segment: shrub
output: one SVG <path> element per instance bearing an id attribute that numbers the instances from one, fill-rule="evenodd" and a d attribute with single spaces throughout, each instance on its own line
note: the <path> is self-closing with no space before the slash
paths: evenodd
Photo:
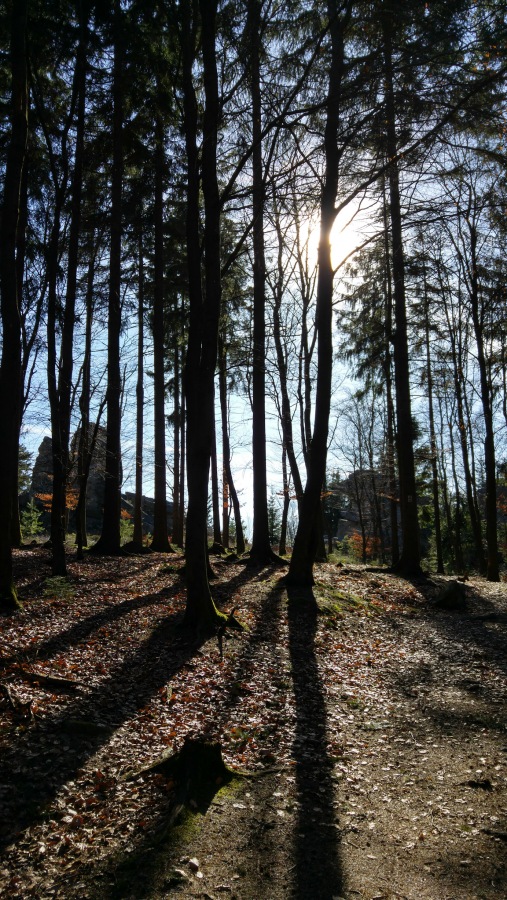
<path id="1" fill-rule="evenodd" d="M 20 521 L 21 533 L 23 540 L 34 537 L 43 532 L 44 528 L 42 524 L 42 514 L 35 504 L 34 498 L 31 498 L 25 509 L 21 512 Z"/>

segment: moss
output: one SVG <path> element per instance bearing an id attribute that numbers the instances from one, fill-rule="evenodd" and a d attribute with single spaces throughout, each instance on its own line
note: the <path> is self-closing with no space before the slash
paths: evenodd
<path id="1" fill-rule="evenodd" d="M 373 615 L 378 612 L 367 598 L 347 592 L 332 588 L 328 584 L 318 583 L 315 588 L 315 592 L 319 608 L 319 612 L 332 618 L 342 619 L 346 613 L 355 612 L 360 614 Z"/>
<path id="2" fill-rule="evenodd" d="M 109 873 L 114 873 L 114 884 L 108 888 L 104 883 L 107 873 L 102 874 L 100 886 L 95 887 L 95 893 L 89 890 L 88 895 L 96 900 L 122 900 L 126 897 L 138 896 L 142 897 L 155 896 L 185 885 L 185 879 L 180 872 L 180 859 L 185 853 L 187 847 L 194 840 L 205 823 L 205 815 L 182 807 L 173 823 L 168 823 L 154 834 L 148 835 L 146 843 L 132 853 L 122 853 L 117 855 L 108 867 Z M 242 780 L 234 778 L 218 792 L 223 796 L 234 797 Z"/>
<path id="3" fill-rule="evenodd" d="M 57 599 L 71 599 L 74 595 L 74 588 L 66 576 L 54 576 L 53 577 L 49 577 L 44 580 L 44 588 L 43 592 L 45 597 Z"/>

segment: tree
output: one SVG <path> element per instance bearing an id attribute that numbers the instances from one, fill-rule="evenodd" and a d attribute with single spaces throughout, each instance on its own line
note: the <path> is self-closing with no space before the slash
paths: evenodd
<path id="1" fill-rule="evenodd" d="M 217 2 L 199 1 L 185 0 L 181 5 L 180 38 L 182 45 L 182 66 L 184 126 L 187 161 L 187 216 L 186 227 L 190 316 L 185 374 L 185 390 L 187 414 L 187 458 L 188 504 L 186 526 L 186 569 L 187 595 L 185 623 L 195 631 L 205 631 L 224 621 L 226 617 L 219 613 L 212 599 L 208 578 L 207 541 L 207 511 L 208 485 L 214 423 L 213 396 L 221 297 L 220 220 L 220 202 L 217 177 L 217 137 L 220 112 L 215 49 Z M 204 202 L 204 293 L 201 281 L 201 261 L 199 208 L 200 172 L 197 142 L 198 130 L 198 112 L 193 72 L 196 59 L 196 45 L 198 30 L 198 8 L 200 13 L 200 28 L 204 84 L 204 98 L 202 160 L 202 187 Z"/>
<path id="2" fill-rule="evenodd" d="M 165 159 L 164 146 L 164 130 L 161 114 L 159 110 L 156 115 L 155 128 L 155 202 L 154 206 L 155 224 L 153 323 L 154 365 L 154 425 L 155 447 L 155 475 L 154 479 L 155 491 L 154 528 L 151 549 L 161 552 L 170 552 L 167 522 L 166 481 L 166 454 L 165 449 L 166 437 L 165 396 L 165 354 L 164 339 L 165 334 L 164 319 L 164 202 L 163 196 L 164 190 Z M 160 87 L 158 91 L 158 111 L 161 107 Z"/>
<path id="3" fill-rule="evenodd" d="M 475 192 L 473 184 L 469 182 L 465 189 L 465 203 L 462 211 L 463 225 L 467 232 L 469 250 L 466 259 L 462 259 L 465 265 L 465 275 L 475 339 L 480 381 L 480 389 L 485 429 L 484 452 L 486 497 L 485 501 L 487 554 L 487 581 L 500 581 L 499 566 L 497 524 L 497 498 L 494 424 L 492 402 L 492 388 L 485 344 L 485 291 L 481 281 L 481 269 L 479 257 L 479 221 L 481 213 L 481 204 Z"/>
<path id="4" fill-rule="evenodd" d="M 392 248 L 394 318 L 393 353 L 397 425 L 397 444 L 402 542 L 401 556 L 395 568 L 406 575 L 421 575 L 420 558 L 420 548 L 412 422 L 407 324 L 407 312 L 405 292 L 405 266 L 399 181 L 398 152 L 393 67 L 393 56 L 391 36 L 394 11 L 387 8 L 381 12 L 381 21 L 385 75 L 386 127 L 386 149 L 387 159 L 392 161 L 388 170 Z"/>
<path id="5" fill-rule="evenodd" d="M 266 349 L 265 329 L 266 317 L 266 268 L 264 244 L 264 221 L 265 189 L 262 153 L 262 115 L 260 69 L 261 37 L 264 27 L 261 14 L 263 0 L 248 0 L 248 13 L 245 36 L 249 50 L 249 84 L 252 107 L 252 220 L 253 242 L 253 345 L 252 368 L 252 403 L 253 425 L 252 447 L 253 465 L 253 532 L 250 556 L 252 561 L 258 564 L 279 561 L 271 549 L 267 493 L 266 454 L 266 405 L 265 361 Z"/>
<path id="6" fill-rule="evenodd" d="M 277 499 L 273 487 L 271 490 L 268 502 L 268 516 L 269 538 L 271 545 L 279 544 L 281 532 L 281 518 L 280 514 L 279 503 Z"/>
<path id="7" fill-rule="evenodd" d="M 143 539 L 142 505 L 143 489 L 143 452 L 144 430 L 144 297 L 145 291 L 144 274 L 143 241 L 142 229 L 140 230 L 139 237 L 138 270 L 138 315 L 137 319 L 138 333 L 137 375 L 136 392 L 136 449 L 135 472 L 135 496 L 133 518 L 133 543 L 138 550 L 142 549 Z"/>
<path id="8" fill-rule="evenodd" d="M 74 336 L 76 315 L 76 298 L 79 251 L 83 171 L 89 4 L 84 2 L 80 7 L 79 33 L 67 113 L 61 130 L 59 160 L 53 149 L 53 131 L 59 132 L 60 122 L 50 129 L 47 107 L 42 96 L 42 90 L 37 77 L 35 94 L 37 110 L 45 137 L 54 187 L 54 210 L 48 252 L 47 362 L 48 366 L 48 392 L 51 412 L 53 479 L 51 522 L 52 574 L 59 576 L 66 576 L 65 542 L 67 507 L 67 485 L 69 470 L 70 427 L 73 395 Z M 63 310 L 59 315 L 58 280 L 61 251 L 62 217 L 70 181 L 70 221 L 67 258 L 67 281 Z M 69 134 L 75 118 L 76 129 L 73 172 L 70 180 L 69 166 Z M 61 332 L 59 356 L 57 350 L 57 332 Z"/>
<path id="9" fill-rule="evenodd" d="M 21 418 L 21 399 L 22 395 L 20 299 L 16 265 L 16 241 L 20 212 L 20 196 L 28 132 L 28 99 L 26 38 L 27 30 L 27 0 L 12 3 L 11 18 L 10 66 L 11 70 L 10 133 L 5 172 L 0 233 L 0 296 L 3 340 L 0 368 L 0 418 L 3 423 L 3 437 L 0 443 L 0 611 L 10 612 L 18 608 L 19 604 L 13 579 L 12 554 L 13 484 L 17 480 L 18 447 Z"/>
<path id="10" fill-rule="evenodd" d="M 318 276 L 316 306 L 317 356 L 317 370 L 314 426 L 309 452 L 306 483 L 301 503 L 300 516 L 287 579 L 289 585 L 313 585 L 313 568 L 318 538 L 318 518 L 320 511 L 321 494 L 326 474 L 327 444 L 331 398 L 332 366 L 332 325 L 333 271 L 330 237 L 336 214 L 335 206 L 338 184 L 340 156 L 338 146 L 342 82 L 345 72 L 344 35 L 351 12 L 351 4 L 347 2 L 340 6 L 335 0 L 328 0 L 327 8 L 331 45 L 331 57 L 328 92 L 326 104 L 326 120 L 324 140 L 325 158 L 325 173 L 321 196 L 320 217 L 320 235 L 318 253 Z"/>
<path id="11" fill-rule="evenodd" d="M 106 403 L 107 411 L 106 463 L 104 498 L 104 512 L 101 536 L 94 546 L 94 552 L 114 555 L 120 552 L 121 425 L 120 397 L 121 393 L 120 353 L 122 264 L 121 259 L 122 235 L 122 203 L 124 168 L 123 124 L 124 120 L 124 80 L 125 22 L 120 0 L 115 0 L 112 15 L 114 53 L 112 93 L 113 105 L 113 150 L 111 182 L 110 242 L 108 304 L 107 381 Z"/>
<path id="12" fill-rule="evenodd" d="M 223 493 L 223 518 L 229 520 L 229 496 L 231 500 L 234 512 L 236 551 L 239 556 L 245 552 L 245 543 L 239 499 L 233 476 L 231 461 L 231 451 L 229 430 L 227 375 L 227 352 L 225 331 L 223 327 L 219 336 L 218 355 L 218 370 L 222 441 L 223 473 L 224 488 Z M 226 538 L 227 531 L 224 523 L 223 529 L 222 542 L 225 547 L 229 547 L 229 542 Z"/>

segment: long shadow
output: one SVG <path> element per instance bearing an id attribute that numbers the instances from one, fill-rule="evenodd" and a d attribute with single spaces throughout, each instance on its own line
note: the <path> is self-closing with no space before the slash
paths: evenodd
<path id="1" fill-rule="evenodd" d="M 404 719 L 399 715 L 397 721 L 397 736 L 409 739 L 413 746 L 422 746 L 429 740 L 445 747 L 437 761 L 438 768 L 449 766 L 461 791 L 468 792 L 470 807 L 487 811 L 487 821 L 494 810 L 472 797 L 474 792 L 488 797 L 488 782 L 492 791 L 502 790 L 501 774 L 491 766 L 495 746 L 501 763 L 506 741 L 506 712 L 505 674 L 507 670 L 507 618 L 505 602 L 498 604 L 482 597 L 468 584 L 466 590 L 466 608 L 450 611 L 434 607 L 431 601 L 420 609 L 416 620 L 425 627 L 417 631 L 419 641 L 413 642 L 414 656 L 407 655 L 399 666 L 395 662 L 389 677 L 390 685 L 406 702 Z M 490 838 L 487 829 L 478 829 L 470 838 L 466 855 L 481 861 L 481 865 L 463 866 L 463 845 L 448 839 L 453 832 L 444 827 L 440 833 L 436 858 L 431 860 L 431 868 L 440 880 L 442 896 L 495 897 L 503 895 L 501 885 L 505 883 L 506 862 L 504 838 L 491 840 L 497 827 L 502 835 L 504 829 L 493 824 Z M 465 768 L 461 778 L 461 754 L 465 759 L 483 755 L 489 760 L 485 766 L 485 792 L 479 790 L 483 776 L 475 776 Z M 409 621 L 405 626 L 409 638 L 412 625 Z M 429 769 L 429 777 L 434 778 L 437 771 Z M 412 714 L 411 705 L 419 708 L 416 714 Z"/>
<path id="2" fill-rule="evenodd" d="M 110 604 L 100 611 L 84 619 L 79 619 L 70 627 L 54 635 L 47 640 L 30 648 L 0 659 L 0 667 L 22 660 L 26 662 L 34 660 L 48 660 L 55 652 L 61 652 L 82 642 L 101 627 L 118 621 L 125 616 L 134 611 L 154 605 L 160 605 L 167 602 L 167 590 L 164 590 L 164 594 L 149 594 L 141 597 L 131 598 L 120 603 Z"/>
<path id="3" fill-rule="evenodd" d="M 73 779 L 89 758 L 108 742 L 118 728 L 149 701 L 197 652 L 202 642 L 191 641 L 179 627 L 182 612 L 178 611 L 163 619 L 144 642 L 124 658 L 120 666 L 94 690 L 74 698 L 53 716 L 19 734 L 0 759 L 0 785 L 9 785 L 9 807 L 15 811 L 15 816 L 0 823 L 0 851 L 19 833 L 46 816 L 48 808 L 65 782 Z M 103 624 L 117 620 L 135 609 L 167 601 L 168 595 L 179 592 L 181 586 L 177 583 L 164 590 L 163 598 L 158 594 L 127 600 L 75 624 L 67 631 L 38 646 L 37 658 L 49 658 L 52 652 L 73 646 Z M 69 722 L 91 724 L 83 733 L 69 729 Z M 238 585 L 249 578 L 248 573 L 241 573 L 236 580 Z"/>
<path id="4" fill-rule="evenodd" d="M 123 900 L 125 884 L 129 884 L 129 893 L 139 891 L 139 896 L 148 896 L 155 893 L 160 883 L 167 884 L 167 874 L 178 860 L 180 854 L 181 832 L 191 825 L 189 814 L 184 814 L 183 824 L 180 830 L 178 822 L 168 831 L 163 823 L 167 815 L 167 806 L 161 801 L 152 831 L 137 844 L 135 854 L 129 854 L 107 860 L 95 876 L 100 880 L 101 900 L 108 898 Z M 283 594 L 282 588 L 275 588 L 262 599 L 259 614 L 254 628 L 241 636 L 242 643 L 238 649 L 232 674 L 223 692 L 223 698 L 212 719 L 202 724 L 202 734 L 213 740 L 228 721 L 234 721 L 234 711 L 242 706 L 242 697 L 235 689 L 239 682 L 244 682 L 259 663 L 257 656 L 260 646 L 271 645 L 272 667 L 275 673 L 280 669 L 280 647 L 278 635 Z M 271 839 L 272 815 L 267 808 L 258 812 L 262 821 L 253 827 L 249 847 L 256 849 L 263 863 L 262 870 L 251 874 L 253 880 L 258 879 L 259 897 L 266 896 L 263 871 L 272 872 L 276 862 L 272 856 L 275 850 Z M 248 572 L 239 574 L 235 582 L 240 583 L 256 580 Z M 277 689 L 282 693 L 283 689 L 280 684 Z"/>
<path id="5" fill-rule="evenodd" d="M 296 782 L 298 794 L 298 820 L 295 838 L 296 870 L 293 896 L 302 900 L 330 900 L 343 892 L 343 877 L 339 846 L 338 826 L 334 806 L 333 764 L 328 754 L 327 715 L 324 693 L 315 649 L 318 609 L 313 592 L 288 588 L 289 608 L 289 644 L 296 708 L 296 724 L 293 753 L 296 763 Z"/>
<path id="6" fill-rule="evenodd" d="M 147 704 L 156 691 L 162 686 L 195 655 L 200 645 L 190 641 L 176 626 L 180 616 L 179 612 L 170 616 L 157 626 L 146 641 L 131 654 L 126 656 L 120 666 L 105 682 L 85 696 L 77 698 L 54 716 L 44 720 L 35 728 L 28 728 L 10 746 L 0 762 L 0 784 L 10 786 L 10 809 L 15 812 L 15 820 L 5 817 L 0 826 L 0 849 L 4 848 L 18 832 L 38 821 L 46 815 L 47 808 L 65 783 L 73 779 L 89 758 L 108 742 L 118 728 L 140 708 Z M 85 722 L 91 724 L 84 731 L 69 729 L 69 722 Z"/>
<path id="7" fill-rule="evenodd" d="M 507 604 L 505 609 L 499 609 L 495 603 L 484 597 L 471 586 L 465 586 L 465 606 L 463 610 L 450 611 L 436 607 L 429 601 L 422 611 L 428 627 L 453 644 L 452 656 L 454 657 L 459 647 L 473 653 L 476 658 L 501 668 L 507 674 Z M 420 587 L 420 582 L 414 582 L 415 587 Z"/>

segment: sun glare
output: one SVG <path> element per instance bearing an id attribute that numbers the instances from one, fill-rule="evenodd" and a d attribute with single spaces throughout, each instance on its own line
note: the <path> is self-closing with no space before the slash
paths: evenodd
<path id="1" fill-rule="evenodd" d="M 340 212 L 336 219 L 331 232 L 331 255 L 333 268 L 336 270 L 353 258 L 354 252 L 360 248 L 368 238 L 370 231 L 368 224 L 358 205 L 351 204 Z M 319 231 L 319 223 L 313 220 L 307 223 L 308 257 L 310 264 L 316 265 L 318 253 Z"/>
<path id="2" fill-rule="evenodd" d="M 331 254 L 332 264 L 335 270 L 342 265 L 362 242 L 363 238 L 355 227 L 353 222 L 348 222 L 349 216 L 343 221 L 345 218 L 340 215 L 335 222 L 331 234 Z"/>

